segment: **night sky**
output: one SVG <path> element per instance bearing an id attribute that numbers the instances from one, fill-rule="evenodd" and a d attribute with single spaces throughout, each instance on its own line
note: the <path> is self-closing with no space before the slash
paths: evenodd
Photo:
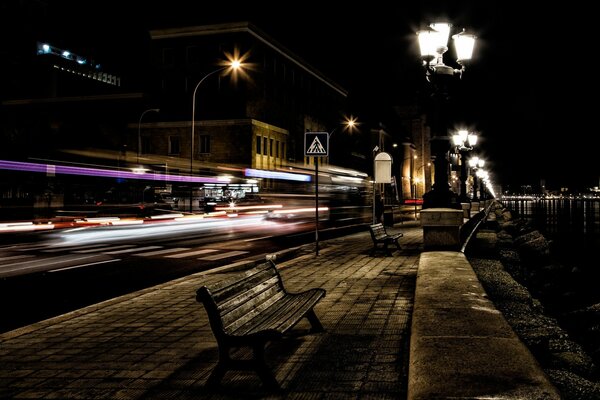
<path id="1" fill-rule="evenodd" d="M 126 33 L 132 42 L 147 35 L 147 29 L 219 22 L 250 21 L 346 88 L 355 114 L 360 119 L 373 119 L 395 105 L 409 102 L 425 89 L 415 32 L 429 22 L 444 19 L 479 36 L 473 59 L 457 89 L 455 100 L 460 101 L 460 110 L 455 117 L 481 134 L 480 156 L 487 158 L 495 181 L 504 185 L 539 184 L 543 178 L 549 188 L 598 186 L 600 173 L 596 101 L 599 85 L 592 60 L 597 46 L 591 46 L 594 13 L 587 9 L 588 3 L 569 2 L 555 8 L 551 6 L 530 10 L 536 5 L 513 1 L 447 1 L 441 2 L 375 1 L 359 2 L 355 8 L 344 2 L 306 1 L 256 2 L 172 0 L 166 1 L 108 1 L 101 2 L 49 1 L 51 26 L 66 32 L 77 32 L 80 37 L 97 36 L 108 42 Z M 453 64 L 453 49 L 444 57 L 447 64 Z M 99 26 L 92 18 L 102 21 Z"/>

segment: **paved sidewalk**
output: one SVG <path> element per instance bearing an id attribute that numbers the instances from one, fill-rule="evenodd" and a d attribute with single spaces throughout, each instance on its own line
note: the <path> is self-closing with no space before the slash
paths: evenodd
<path id="1" fill-rule="evenodd" d="M 392 230 L 404 232 L 401 252 L 395 251 L 392 257 L 368 257 L 372 242 L 368 231 L 323 242 L 319 257 L 314 256 L 314 245 L 304 245 L 298 258 L 278 263 L 286 288 L 292 292 L 314 287 L 326 288 L 327 296 L 314 308 L 327 332 L 273 343 L 267 347 L 266 357 L 283 389 L 279 395 L 261 391 L 259 378 L 252 372 L 228 372 L 222 382 L 222 389 L 207 391 L 205 383 L 218 358 L 217 348 L 203 306 L 195 301 L 195 291 L 204 283 L 222 279 L 228 272 L 195 274 L 0 335 L 0 399 L 188 399 L 290 398 L 305 399 L 405 399 L 409 334 L 416 275 L 422 244 L 422 229 L 413 223 L 405 223 Z M 310 325 L 303 320 L 296 328 L 305 331 Z"/>

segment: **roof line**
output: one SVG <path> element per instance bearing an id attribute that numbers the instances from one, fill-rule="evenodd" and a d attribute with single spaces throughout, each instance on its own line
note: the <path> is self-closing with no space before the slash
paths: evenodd
<path id="1" fill-rule="evenodd" d="M 150 35 L 152 39 L 167 39 L 181 37 L 212 35 L 226 33 L 247 32 L 269 47 L 337 92 L 347 98 L 348 92 L 339 85 L 327 77 L 322 73 L 282 45 L 270 36 L 250 22 L 238 22 L 236 23 L 216 24 L 210 25 L 163 29 L 150 31 Z"/>

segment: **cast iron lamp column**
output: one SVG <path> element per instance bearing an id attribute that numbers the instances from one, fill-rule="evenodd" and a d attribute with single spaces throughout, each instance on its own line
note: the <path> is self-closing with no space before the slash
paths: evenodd
<path id="1" fill-rule="evenodd" d="M 443 108 L 441 102 L 448 99 L 448 86 L 451 80 L 455 76 L 461 77 L 465 69 L 466 63 L 471 59 L 476 38 L 475 36 L 463 32 L 453 35 L 457 56 L 457 62 L 462 68 L 456 69 L 444 64 L 443 56 L 448 49 L 448 41 L 452 25 L 445 22 L 431 23 L 428 29 L 417 32 L 421 55 L 426 73 L 426 78 L 432 85 L 434 104 L 434 112 L 432 126 L 431 151 L 435 166 L 435 172 L 433 190 L 424 195 L 424 201 L 423 208 L 440 207 L 460 208 L 448 184 L 448 165 L 447 154 L 450 148 L 447 132 L 446 121 L 442 116 Z"/>
<path id="2" fill-rule="evenodd" d="M 226 69 L 234 71 L 241 68 L 241 62 L 237 60 L 234 60 L 229 62 L 226 66 L 221 67 L 205 75 L 196 85 L 193 92 L 192 99 L 191 133 L 190 144 L 190 172 L 189 170 L 190 179 L 193 175 L 194 146 L 195 132 L 195 119 L 196 99 L 196 95 L 197 91 L 200 86 L 206 79 L 215 74 Z M 190 182 L 190 213 L 194 212 L 193 211 L 193 193 L 192 182 Z"/>
<path id="3" fill-rule="evenodd" d="M 466 154 L 471 151 L 476 144 L 478 138 L 476 134 L 470 133 L 466 130 L 459 130 L 458 133 L 452 136 L 453 143 L 460 156 L 461 169 L 460 180 L 460 191 L 459 202 L 466 203 L 470 201 L 467 194 L 466 184 L 468 176 Z"/>
<path id="4" fill-rule="evenodd" d="M 475 172 L 473 176 L 473 196 L 472 201 L 476 201 L 475 202 L 479 201 L 477 194 L 478 184 L 478 173 L 477 173 L 479 169 L 483 168 L 485 161 L 486 160 L 480 159 L 478 157 L 474 157 L 468 160 L 469 164 L 469 165 Z"/>

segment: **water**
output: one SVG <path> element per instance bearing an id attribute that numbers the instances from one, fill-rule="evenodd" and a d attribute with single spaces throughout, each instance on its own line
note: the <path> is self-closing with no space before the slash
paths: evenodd
<path id="1" fill-rule="evenodd" d="M 541 232 L 549 239 L 553 241 L 552 251 L 560 263 L 583 272 L 584 279 L 580 283 L 579 289 L 589 302 L 600 302 L 600 295 L 596 285 L 600 276 L 600 266 L 598 250 L 600 243 L 600 198 L 587 198 L 583 197 L 567 198 L 504 197 L 501 202 L 509 209 L 520 217 L 531 221 L 534 227 Z"/>

